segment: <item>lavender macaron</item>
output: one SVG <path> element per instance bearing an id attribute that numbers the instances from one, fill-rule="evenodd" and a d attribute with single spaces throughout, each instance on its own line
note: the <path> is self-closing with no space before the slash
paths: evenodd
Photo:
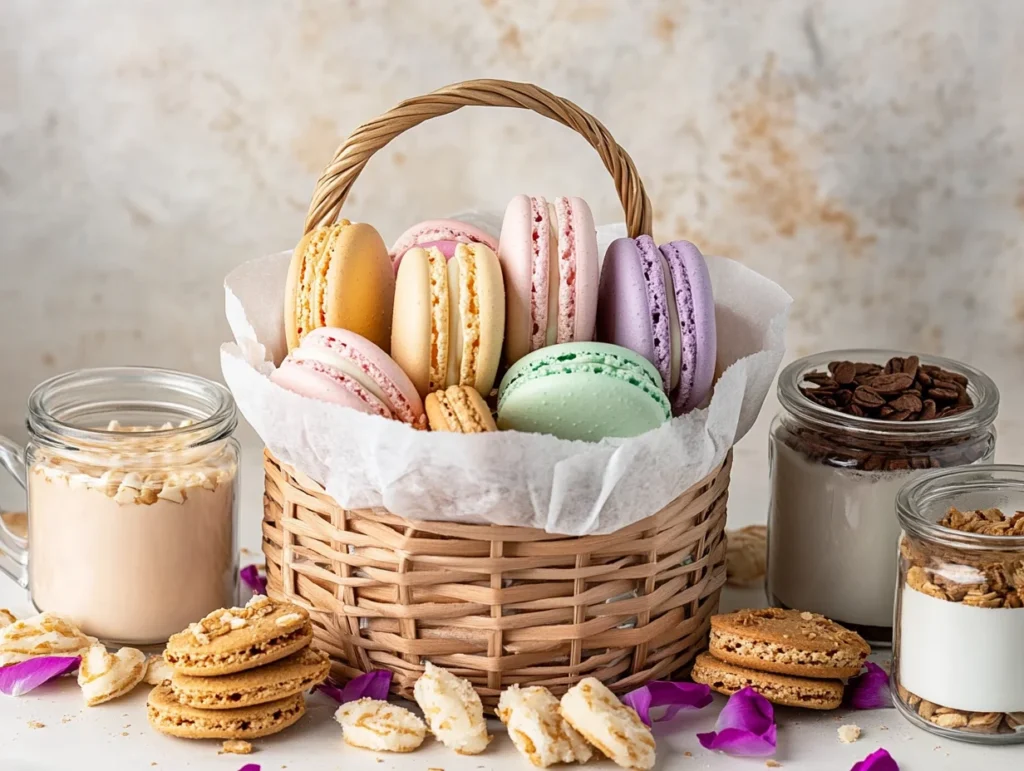
<path id="1" fill-rule="evenodd" d="M 650 236 L 643 235 L 635 239 L 623 238 L 613 241 L 606 254 L 600 277 L 596 333 L 596 339 L 628 348 L 648 359 L 659 371 L 674 415 L 681 415 L 701 405 L 709 394 L 714 378 L 717 350 L 714 302 L 707 266 L 698 248 L 688 241 L 673 241 L 658 247 Z"/>

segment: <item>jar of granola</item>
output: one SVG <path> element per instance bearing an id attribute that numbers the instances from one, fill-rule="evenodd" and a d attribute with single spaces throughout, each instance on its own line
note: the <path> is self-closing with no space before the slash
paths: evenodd
<path id="1" fill-rule="evenodd" d="M 820 613 L 857 632 L 873 644 L 891 644 L 896 575 L 894 559 L 900 532 L 895 515 L 895 495 L 907 481 L 931 469 L 991 462 L 997 439 L 992 425 L 998 410 L 998 392 L 993 382 L 979 371 L 953 360 L 882 350 L 847 350 L 818 354 L 793 362 L 780 375 L 778 391 L 782 411 L 772 425 L 770 436 L 771 496 L 768 523 L 767 587 L 770 604 Z"/>
<path id="2" fill-rule="evenodd" d="M 1024 742 L 1024 564 L 1024 466 L 995 466 L 932 472 L 906 485 L 897 496 L 897 513 L 903 532 L 900 544 L 894 652 L 892 678 L 898 708 L 913 724 L 949 738 L 988 743 Z"/>

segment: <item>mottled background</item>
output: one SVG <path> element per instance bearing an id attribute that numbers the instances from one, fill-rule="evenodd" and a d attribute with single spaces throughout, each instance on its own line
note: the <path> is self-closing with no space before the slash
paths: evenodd
<path id="1" fill-rule="evenodd" d="M 384 2 L 3 0 L 0 38 L 0 432 L 21 436 L 26 393 L 41 378 L 80 366 L 123 363 L 158 364 L 218 376 L 218 345 L 229 336 L 222 312 L 222 276 L 241 261 L 294 244 L 319 170 L 348 131 L 403 99 L 461 79 L 489 76 L 538 82 L 595 113 L 633 156 L 655 204 L 657 236 L 692 238 L 706 251 L 736 258 L 783 284 L 796 298 L 789 338 L 791 356 L 849 344 L 899 346 L 966 359 L 995 375 L 1004 392 L 1003 426 L 1024 409 L 1024 266 L 1020 241 L 1024 225 L 1024 2 L 934 0 L 605 2 L 512 0 Z M 519 111 L 475 109 L 430 122 L 396 141 L 372 161 L 351 196 L 346 216 L 373 222 L 389 242 L 407 223 L 470 207 L 501 208 L 514 193 L 579 194 L 588 198 L 600 222 L 621 217 L 609 178 L 589 146 L 564 128 Z M 764 420 L 744 447 L 764 455 Z"/>

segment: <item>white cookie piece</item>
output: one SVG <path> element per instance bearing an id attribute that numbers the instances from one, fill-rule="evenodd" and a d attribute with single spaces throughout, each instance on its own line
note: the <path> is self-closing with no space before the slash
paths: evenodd
<path id="1" fill-rule="evenodd" d="M 407 709 L 381 700 L 364 698 L 341 705 L 335 713 L 335 719 L 342 727 L 344 741 L 349 745 L 370 750 L 405 753 L 417 749 L 425 739 L 427 729 L 423 721 Z"/>
<path id="2" fill-rule="evenodd" d="M 514 685 L 501 693 L 496 714 L 506 727 L 515 747 L 536 767 L 544 768 L 557 763 L 588 762 L 593 755 L 593 749 L 580 734 L 562 718 L 558 699 L 546 688 L 541 686 L 521 687 Z"/>
<path id="3" fill-rule="evenodd" d="M 132 648 L 122 648 L 114 654 L 109 653 L 103 645 L 98 644 L 91 647 L 83 656 L 78 675 L 78 683 L 82 690 L 87 706 L 95 706 L 122 696 L 134 689 L 144 679 L 146 672 L 146 656 L 139 650 Z"/>
<path id="4" fill-rule="evenodd" d="M 447 670 L 426 662 L 424 674 L 415 682 L 414 697 L 423 712 L 432 733 L 447 747 L 463 755 L 475 755 L 484 751 L 493 737 L 488 734 L 480 698 L 467 680 L 457 677 Z"/>
<path id="5" fill-rule="evenodd" d="M 560 712 L 563 718 L 590 743 L 621 767 L 646 771 L 655 765 L 655 742 L 651 731 L 640 719 L 634 710 L 621 703 L 617 697 L 596 678 L 588 677 L 570 689 L 561 699 Z"/>
<path id="6" fill-rule="evenodd" d="M 34 616 L 12 622 L 0 629 L 0 667 L 44 656 L 81 656 L 92 645 L 96 643 L 96 639 L 83 634 L 71 621 L 55 614 L 45 612 Z"/>
<path id="7" fill-rule="evenodd" d="M 17 620 L 11 611 L 5 608 L 0 608 L 0 629 L 2 629 L 17 621 Z"/>
<path id="8" fill-rule="evenodd" d="M 168 682 L 172 679 L 173 669 L 160 654 L 149 656 L 147 660 L 146 670 L 144 678 L 144 682 L 150 685 L 158 686 Z"/>

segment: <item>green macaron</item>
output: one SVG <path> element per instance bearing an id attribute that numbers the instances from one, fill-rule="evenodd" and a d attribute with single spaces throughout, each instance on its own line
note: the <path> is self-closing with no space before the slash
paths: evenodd
<path id="1" fill-rule="evenodd" d="M 670 405 L 662 389 L 662 381 L 655 367 L 643 357 L 622 346 L 592 342 L 576 342 L 548 346 L 535 351 L 520 359 L 506 374 L 501 383 L 498 398 L 498 425 L 499 429 L 551 434 L 563 439 L 598 441 L 606 437 L 632 437 L 656 428 L 670 418 Z"/>

